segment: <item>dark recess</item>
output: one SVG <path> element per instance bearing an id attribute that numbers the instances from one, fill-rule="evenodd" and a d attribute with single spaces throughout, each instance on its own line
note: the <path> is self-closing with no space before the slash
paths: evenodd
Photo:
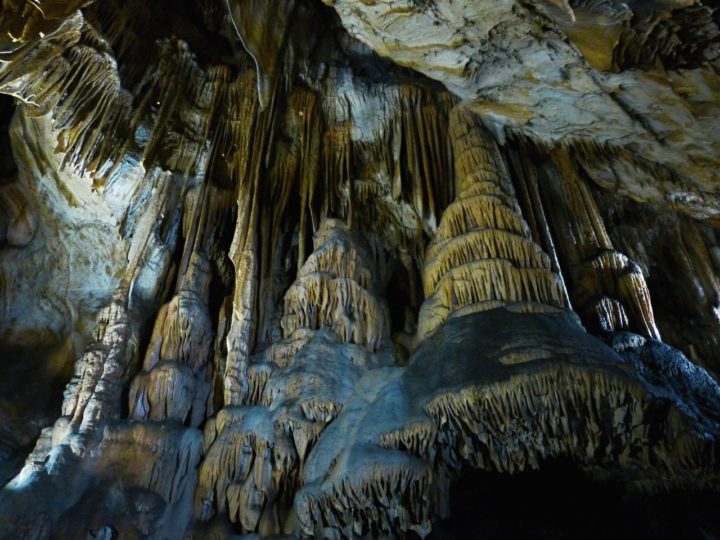
<path id="1" fill-rule="evenodd" d="M 6 95 L 0 95 L 0 185 L 9 181 L 17 171 L 17 167 L 15 163 L 10 142 L 9 129 L 11 119 L 15 109 L 14 98 Z"/>
<path id="2" fill-rule="evenodd" d="M 554 461 L 542 465 L 540 470 L 521 473 L 516 475 L 489 473 L 465 468 L 453 485 L 451 492 L 451 518 L 436 525 L 427 540 L 476 539 L 492 540 L 497 539 L 618 539 L 622 538 L 664 540 L 684 539 L 688 540 L 718 538 L 720 534 L 720 494 L 705 492 L 673 492 L 655 495 L 630 493 L 619 483 L 593 481 L 570 462 Z"/>

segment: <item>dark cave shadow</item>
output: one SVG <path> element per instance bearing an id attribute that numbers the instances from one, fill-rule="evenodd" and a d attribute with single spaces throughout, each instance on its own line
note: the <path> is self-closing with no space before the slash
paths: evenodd
<path id="1" fill-rule="evenodd" d="M 15 110 L 14 98 L 6 95 L 0 95 L 0 185 L 13 181 L 17 171 L 17 166 L 14 160 L 9 133 L 10 123 Z"/>
<path id="2" fill-rule="evenodd" d="M 555 461 L 542 465 L 541 470 L 526 472 L 515 475 L 491 473 L 466 468 L 452 485 L 450 503 L 452 517 L 436 524 L 427 540 L 468 539 L 625 539 L 720 539 L 720 493 L 691 491 L 651 494 L 630 493 L 620 482 L 601 482 L 592 480 L 570 462 Z"/>

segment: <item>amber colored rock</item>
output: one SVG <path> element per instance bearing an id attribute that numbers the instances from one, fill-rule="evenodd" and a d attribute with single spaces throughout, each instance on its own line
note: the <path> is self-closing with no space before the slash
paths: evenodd
<path id="1" fill-rule="evenodd" d="M 510 176 L 493 139 L 472 112 L 463 108 L 455 108 L 451 114 L 451 136 L 455 158 L 456 200 L 445 209 L 436 234 L 428 247 L 423 277 L 426 299 L 420 312 L 419 331 L 421 339 L 433 331 L 454 314 L 466 314 L 511 304 L 524 304 L 533 311 L 533 304 L 564 307 L 566 302 L 559 277 L 552 271 L 549 258 L 532 240 L 529 228 L 521 215 Z"/>

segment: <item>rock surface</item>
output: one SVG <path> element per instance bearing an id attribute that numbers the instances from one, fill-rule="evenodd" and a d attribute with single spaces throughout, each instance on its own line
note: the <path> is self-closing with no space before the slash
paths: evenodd
<path id="1" fill-rule="evenodd" d="M 452 538 L 452 523 L 485 519 L 466 481 L 510 483 L 563 462 L 586 480 L 590 494 L 616 485 L 625 496 L 657 501 L 666 495 L 697 501 L 698 522 L 675 535 L 720 534 L 714 514 L 720 490 L 720 190 L 718 151 L 720 19 L 717 2 L 367 0 L 197 0 L 184 2 L 128 0 L 3 0 L 0 17 L 0 409 L 0 538 Z M 649 511 L 665 524 L 673 516 L 658 506 Z"/>

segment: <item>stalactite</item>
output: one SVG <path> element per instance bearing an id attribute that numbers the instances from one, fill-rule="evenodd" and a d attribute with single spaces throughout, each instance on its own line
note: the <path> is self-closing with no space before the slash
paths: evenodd
<path id="1" fill-rule="evenodd" d="M 425 231 L 429 234 L 435 234 L 438 217 L 453 198 L 452 182 L 442 182 L 437 180 L 450 177 L 451 158 L 448 146 L 443 135 L 448 127 L 446 114 L 453 104 L 452 99 L 442 100 L 436 104 L 430 104 L 425 96 L 414 87 L 402 87 L 399 97 L 400 104 L 399 135 L 398 140 L 393 142 L 397 147 L 393 150 L 400 153 L 399 168 L 393 187 L 393 195 L 397 198 L 402 196 L 411 203 L 422 221 Z"/>
<path id="2" fill-rule="evenodd" d="M 282 296 L 291 279 L 285 252 L 290 237 L 296 233 L 288 227 L 276 225 L 288 222 L 288 216 L 294 214 L 295 193 L 307 183 L 314 183 L 318 172 L 319 139 L 317 133 L 312 133 L 308 128 L 318 128 L 319 121 L 315 95 L 307 90 L 294 89 L 287 98 L 287 111 L 282 120 L 281 135 L 278 139 L 275 153 L 276 159 L 263 184 L 263 212 L 261 218 L 261 270 L 259 290 L 260 303 L 258 313 L 258 345 L 263 346 L 279 338 Z M 298 251 L 304 239 L 298 230 Z M 300 196 L 301 214 L 306 207 Z"/>
<path id="3" fill-rule="evenodd" d="M 384 465 L 377 465 L 370 461 L 363 469 L 364 474 L 355 476 L 352 480 L 339 483 L 317 495 L 308 490 L 302 492 L 297 503 L 303 535 L 316 536 L 321 533 L 320 523 L 324 524 L 342 538 L 352 538 L 365 536 L 384 537 L 392 535 L 394 530 L 413 531 L 422 536 L 427 535 L 431 529 L 430 520 L 436 516 L 429 509 L 435 506 L 438 496 L 432 481 L 432 473 L 428 466 L 417 460 L 408 463 L 404 457 L 397 457 L 386 453 Z"/>
<path id="4" fill-rule="evenodd" d="M 129 131 L 130 96 L 121 87 L 115 63 L 104 41 L 84 19 L 78 11 L 67 18 L 52 22 L 60 26 L 48 34 L 38 29 L 37 42 L 29 41 L 16 52 L 13 61 L 6 64 L 0 73 L 0 89 L 17 96 L 42 112 L 52 110 L 58 132 L 59 147 L 65 151 L 66 161 L 79 169 L 95 170 L 111 158 L 121 159 L 116 153 Z M 31 16 L 30 21 L 35 21 L 37 17 Z M 103 137 L 107 131 L 111 137 Z"/>
<path id="5" fill-rule="evenodd" d="M 261 109 L 268 107 L 280 81 L 285 58 L 284 53 L 289 30 L 293 20 L 293 15 L 297 4 L 297 0 L 283 1 L 273 0 L 269 1 L 257 0 L 226 0 L 236 29 L 247 51 L 252 55 L 257 67 L 257 92 Z"/>
<path id="6" fill-rule="evenodd" d="M 293 447 L 287 447 L 284 439 L 275 433 L 269 409 L 256 407 L 241 409 L 225 408 L 205 429 L 206 457 L 200 469 L 200 480 L 196 493 L 195 511 L 198 519 L 207 520 L 216 512 L 228 512 L 231 520 L 235 522 L 239 521 L 245 530 L 254 531 L 258 529 L 262 517 L 273 513 L 272 502 L 285 489 L 292 490 L 295 479 L 295 456 Z M 279 524 L 275 523 L 262 532 L 270 534 L 279 532 Z"/>
<path id="7" fill-rule="evenodd" d="M 696 373 L 705 383 L 691 385 L 693 390 L 681 397 L 683 383 L 671 391 L 661 367 L 624 360 L 583 331 L 569 311 L 523 312 L 522 306 L 512 305 L 449 319 L 421 343 L 406 369 L 378 370 L 361 380 L 352 399 L 328 428 L 305 464 L 302 488 L 295 501 L 303 535 L 327 534 L 325 526 L 344 539 L 366 534 L 381 536 L 393 531 L 426 531 L 427 524 L 447 514 L 450 482 L 467 465 L 483 470 L 510 473 L 539 468 L 545 460 L 563 455 L 582 465 L 589 474 L 607 475 L 609 470 L 619 466 L 635 489 L 652 491 L 699 483 L 713 490 L 719 479 L 712 464 L 718 457 L 718 438 L 700 435 L 716 429 L 720 413 L 720 388 L 704 373 Z M 694 371 L 686 358 L 678 358 L 671 372 Z M 352 444 L 335 445 L 336 438 L 347 441 L 347 432 L 353 433 Z M 703 413 L 690 404 L 713 403 Z M 636 350 L 628 340 L 628 352 Z M 658 425 L 658 414 L 665 419 Z"/>
<path id="8" fill-rule="evenodd" d="M 321 135 L 320 113 L 317 102 L 304 97 L 308 103 L 299 107 L 298 114 L 302 119 L 302 129 L 300 138 L 302 142 L 301 159 L 301 176 L 299 184 L 300 208 L 298 243 L 298 268 L 306 261 L 307 233 L 309 229 L 314 233 L 319 222 L 319 216 L 316 216 L 314 211 L 317 185 L 317 181 L 320 171 Z M 310 222 L 308 224 L 308 213 Z"/>
<path id="9" fill-rule="evenodd" d="M 61 410 L 38 425 L 18 420 L 0 399 L 0 459 L 37 440 L 20 473 L 0 494 L 0 537 L 83 538 L 279 536 L 336 538 L 425 536 L 451 510 L 451 485 L 468 468 L 510 475 L 544 467 L 547 461 L 566 460 L 596 479 L 617 481 L 629 490 L 719 489 L 720 388 L 706 372 L 660 341 L 650 291 L 665 310 L 657 324 L 696 356 L 718 350 L 720 248 L 713 221 L 676 220 L 661 234 L 640 223 L 634 236 L 614 229 L 619 204 L 608 204 L 596 191 L 654 201 L 673 217 L 679 210 L 700 220 L 719 215 L 712 184 L 712 144 L 700 149 L 698 134 L 715 120 L 715 8 L 706 6 L 650 11 L 583 0 L 516 3 L 422 1 L 394 9 L 389 2 L 205 0 L 174 4 L 168 0 L 3 0 L 0 16 L 0 91 L 20 101 L 13 143 L 20 182 L 0 177 L 0 312 L 11 321 L 0 326 L 0 344 L 30 304 L 80 344 Z M 61 254 L 101 265 L 112 285 L 95 303 L 70 294 L 74 283 L 93 273 L 68 259 L 66 292 L 47 300 L 29 298 L 5 309 L 16 276 L 10 251 L 24 254 L 39 267 L 28 273 L 64 277 L 62 270 L 41 267 L 55 241 Z M 584 45 L 587 10 L 622 12 L 597 51 Z M 687 282 L 671 292 L 685 299 L 663 302 L 656 293 L 676 274 Z M 98 230 L 106 233 L 119 263 L 104 265 Z M 83 305 L 97 317 L 94 330 L 74 313 Z M 648 68 L 609 75 L 613 53 L 615 66 Z M 603 342 L 584 331 L 570 302 Z M 698 32 L 678 33 L 695 14 Z M 648 66 L 656 60 L 675 70 L 665 73 Z M 668 320 L 667 305 L 683 307 Z"/>
<path id="10" fill-rule="evenodd" d="M 614 250 L 592 195 L 584 181 L 579 177 L 567 152 L 557 150 L 552 155 L 552 165 L 546 165 L 541 172 L 547 180 L 543 185 L 543 193 L 556 237 L 561 244 L 564 265 L 570 269 L 571 289 L 573 304 L 582 317 L 594 328 L 609 331 L 631 328 L 649 337 L 659 339 L 660 335 L 655 323 L 650 293 L 641 269 L 625 255 Z M 626 321 L 628 326 L 613 326 Z M 606 298 L 618 301 L 607 303 Z M 607 311 L 611 304 L 614 310 Z"/>
<path id="11" fill-rule="evenodd" d="M 228 125 L 220 113 L 228 108 L 232 83 L 227 66 L 212 66 L 206 70 L 200 69 L 186 42 L 167 39 L 160 41 L 153 53 L 153 62 L 142 75 L 136 73 L 130 80 L 137 79 L 136 100 L 122 85 L 118 72 L 118 66 L 107 41 L 79 11 L 58 20 L 60 25 L 54 32 L 36 30 L 39 18 L 33 14 L 28 21 L 24 46 L 12 53 L 16 56 L 0 70 L 0 91 L 16 95 L 42 113 L 49 111 L 53 114 L 59 149 L 65 153 L 65 163 L 80 171 L 94 174 L 97 188 L 118 168 L 125 153 L 141 150 L 146 169 L 159 164 L 189 176 L 202 175 L 205 162 L 199 158 L 209 138 L 219 158 L 211 158 L 222 178 L 224 173 L 218 163 L 234 152 L 234 141 L 227 139 Z M 115 21 L 122 29 L 125 22 Z M 100 20 L 110 17 L 101 13 Z"/>
<path id="12" fill-rule="evenodd" d="M 530 151 L 523 142 L 517 142 L 511 147 L 506 147 L 516 185 L 523 214 L 530 227 L 533 239 L 542 247 L 543 251 L 549 255 L 552 271 L 556 273 L 560 279 L 563 291 L 565 306 L 571 306 L 571 300 L 560 264 L 556 243 L 551 231 L 548 217 L 543 205 L 539 188 L 538 171 L 530 157 Z"/>
<path id="13" fill-rule="evenodd" d="M 717 236 L 709 225 L 676 214 L 668 209 L 658 206 L 641 205 L 595 189 L 593 192 L 614 245 L 636 263 L 648 277 L 647 282 L 653 301 L 654 318 L 665 342 L 678 348 L 700 365 L 717 375 L 720 367 L 720 324 L 717 313 L 720 285 L 717 276 L 720 265 Z"/>
<path id="14" fill-rule="evenodd" d="M 322 162 L 321 170 L 324 181 L 324 199 L 322 205 L 322 216 L 332 217 L 337 216 L 341 217 L 347 216 L 348 221 L 352 223 L 353 215 L 353 154 L 352 125 L 346 121 L 345 123 L 328 127 L 323 137 L 321 155 Z"/>
<path id="15" fill-rule="evenodd" d="M 153 26 L 157 24 L 157 17 L 152 5 L 136 0 L 123 1 L 119 0 L 105 0 L 98 2 L 94 2 L 85 9 L 84 14 L 92 23 L 106 38 L 113 52 L 118 64 L 118 72 L 125 87 L 132 88 L 144 77 L 148 52 L 147 47 L 147 35 L 153 35 Z"/>
<path id="16" fill-rule="evenodd" d="M 258 230 L 260 215 L 260 179 L 263 166 L 272 146 L 271 137 L 274 119 L 273 106 L 261 113 L 257 109 L 257 102 L 249 92 L 238 92 L 231 103 L 230 114 L 246 120 L 236 126 L 237 147 L 232 157 L 234 173 L 238 175 L 237 190 L 237 200 L 238 213 L 233 241 L 229 255 L 235 267 L 236 275 L 232 320 L 227 339 L 228 357 L 226 363 L 224 390 L 224 405 L 240 405 L 246 397 L 249 389 L 247 379 L 247 364 L 255 339 L 259 265 L 258 256 Z M 251 80 L 246 77 L 243 81 L 247 85 Z"/>

